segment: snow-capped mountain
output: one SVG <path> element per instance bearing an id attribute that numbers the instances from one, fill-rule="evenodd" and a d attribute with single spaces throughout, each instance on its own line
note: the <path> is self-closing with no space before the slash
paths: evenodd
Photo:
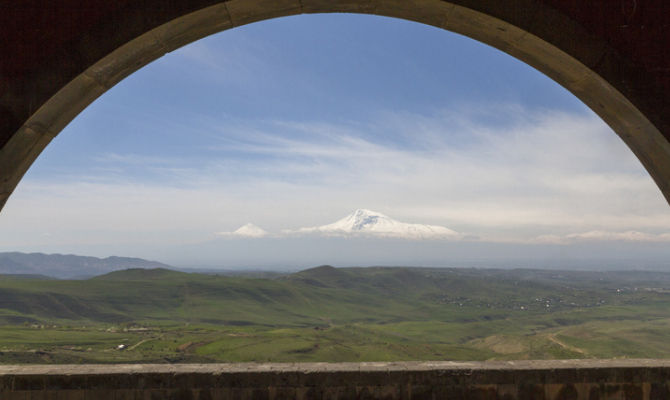
<path id="1" fill-rule="evenodd" d="M 351 214 L 333 223 L 316 227 L 301 228 L 295 233 L 319 233 L 324 235 L 337 236 L 367 236 L 388 237 L 412 239 L 426 239 L 455 238 L 459 236 L 457 232 L 442 226 L 406 223 L 395 220 L 383 214 L 373 211 L 365 209 L 359 209 Z"/>
<path id="2" fill-rule="evenodd" d="M 266 237 L 269 233 L 263 229 L 251 223 L 247 223 L 236 230 L 232 232 L 220 232 L 217 234 L 223 236 L 236 237 L 257 238 Z"/>

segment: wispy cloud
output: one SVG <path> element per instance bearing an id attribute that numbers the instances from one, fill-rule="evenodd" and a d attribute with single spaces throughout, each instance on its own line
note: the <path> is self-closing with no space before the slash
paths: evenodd
<path id="1" fill-rule="evenodd" d="M 568 244 L 580 242 L 616 241 L 633 242 L 670 242 L 670 233 L 654 234 L 646 233 L 632 230 L 621 232 L 616 232 L 596 230 L 586 232 L 569 234 L 560 236 L 558 235 L 540 235 L 535 239 L 535 243 L 563 244 Z"/>
<path id="2" fill-rule="evenodd" d="M 377 210 L 400 220 L 447 227 L 484 241 L 533 243 L 541 240 L 558 242 L 594 240 L 595 234 L 573 234 L 577 232 L 644 232 L 637 234 L 600 234 L 601 240 L 618 240 L 661 241 L 670 229 L 670 210 L 651 179 L 624 144 L 596 116 L 555 112 L 530 111 L 517 106 L 485 106 L 488 114 L 512 113 L 511 122 L 499 126 L 478 120 L 482 116 L 470 107 L 419 115 L 376 113 L 366 122 L 348 123 L 289 121 L 250 121 L 222 126 L 211 120 L 196 127 L 209 133 L 209 144 L 195 143 L 200 152 L 190 150 L 178 159 L 153 155 L 105 153 L 93 156 L 95 163 L 83 172 L 69 171 L 67 180 L 24 179 L 1 215 L 0 241 L 8 246 L 35 242 L 34 231 L 53 233 L 51 237 L 38 239 L 45 242 L 120 242 L 130 239 L 157 243 L 194 242 L 210 239 L 213 232 L 232 232 L 251 220 L 273 232 L 323 225 L 361 207 Z M 127 174 L 128 168 L 140 168 L 145 174 Z"/>

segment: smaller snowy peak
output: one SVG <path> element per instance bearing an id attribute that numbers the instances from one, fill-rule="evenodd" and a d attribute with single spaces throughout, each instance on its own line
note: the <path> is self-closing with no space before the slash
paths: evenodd
<path id="1" fill-rule="evenodd" d="M 296 232 L 303 233 L 320 233 L 325 235 L 344 236 L 360 235 L 367 236 L 389 237 L 411 239 L 428 239 L 455 238 L 459 236 L 457 232 L 442 226 L 406 223 L 395 220 L 381 213 L 365 209 L 358 209 L 349 215 L 333 223 L 316 227 L 302 228 Z"/>
<path id="2" fill-rule="evenodd" d="M 256 237 L 260 237 L 267 236 L 268 232 L 261 228 L 251 223 L 247 223 L 232 233 L 238 236 Z"/>
<path id="3" fill-rule="evenodd" d="M 267 236 L 269 233 L 263 229 L 251 223 L 247 223 L 236 230 L 232 232 L 218 232 L 217 234 L 221 236 L 232 237 L 255 238 L 259 238 Z"/>

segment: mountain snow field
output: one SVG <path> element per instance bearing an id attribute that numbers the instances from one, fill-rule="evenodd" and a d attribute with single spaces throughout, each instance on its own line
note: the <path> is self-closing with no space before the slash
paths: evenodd
<path id="1" fill-rule="evenodd" d="M 305 227 L 294 230 L 283 230 L 277 235 L 272 234 L 262 228 L 250 223 L 243 226 L 232 232 L 219 232 L 218 235 L 227 237 L 248 238 L 260 238 L 270 236 L 316 235 L 323 236 L 352 237 L 368 237 L 395 238 L 415 240 L 432 239 L 456 239 L 461 237 L 460 233 L 443 226 L 400 222 L 381 213 L 366 209 L 358 209 L 342 219 L 329 224 L 313 227 Z"/>
<path id="2" fill-rule="evenodd" d="M 216 234 L 223 236 L 241 237 L 252 238 L 260 238 L 269 235 L 269 232 L 251 223 L 247 223 L 236 230 L 232 232 L 219 232 Z"/>

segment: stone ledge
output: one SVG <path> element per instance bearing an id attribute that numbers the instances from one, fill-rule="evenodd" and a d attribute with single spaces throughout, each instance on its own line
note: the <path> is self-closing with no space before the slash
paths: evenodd
<path id="1" fill-rule="evenodd" d="M 670 398 L 670 360 L 648 360 L 619 359 L 615 360 L 575 360 L 466 362 L 283 363 L 193 364 L 61 365 L 0 365 L 0 399 L 114 399 L 118 400 L 171 398 L 176 399 L 342 399 L 360 398 L 377 399 L 491 399 L 520 400 L 529 399 L 548 400 L 585 399 L 590 400 L 621 399 L 646 400 Z"/>
<path id="2" fill-rule="evenodd" d="M 670 369 L 670 359 L 581 359 L 577 360 L 536 360 L 465 362 L 433 361 L 335 363 L 320 362 L 312 363 L 222 363 L 200 364 L 94 364 L 0 365 L 0 375 L 62 375 L 131 374 L 154 373 L 162 374 L 185 373 L 219 374 L 230 373 L 263 373 L 267 372 L 286 373 L 294 372 L 303 373 L 326 372 L 395 372 L 424 371 L 451 371 L 455 372 L 474 371 L 503 371 L 589 369 L 637 369 L 641 368 Z"/>

